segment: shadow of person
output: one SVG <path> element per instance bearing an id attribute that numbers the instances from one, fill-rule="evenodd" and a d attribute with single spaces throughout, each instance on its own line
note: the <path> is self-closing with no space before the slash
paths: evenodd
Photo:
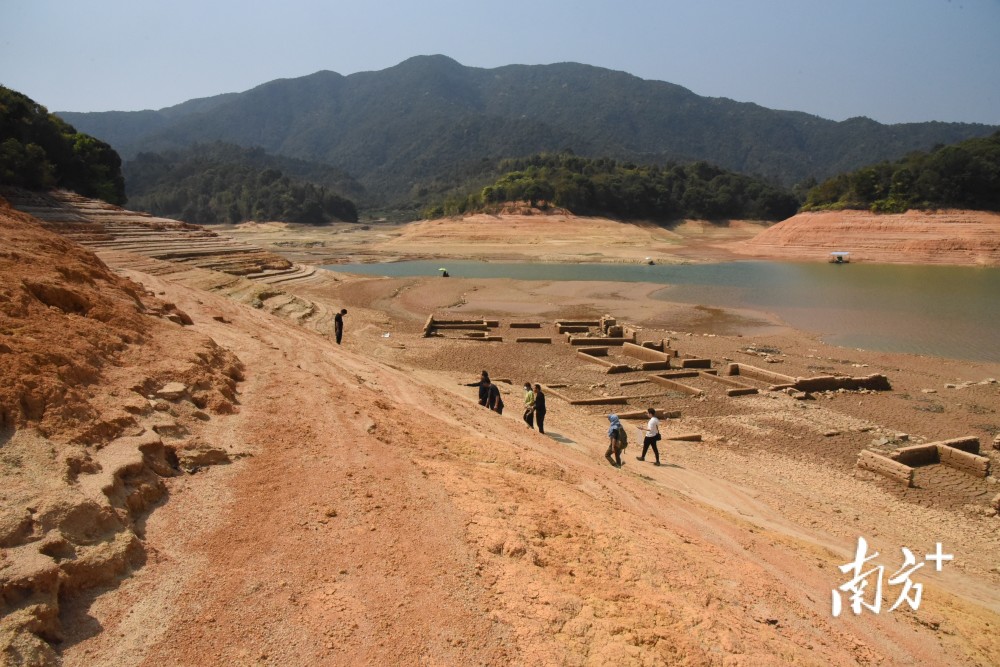
<path id="1" fill-rule="evenodd" d="M 576 444 L 576 442 L 560 434 L 554 432 L 546 431 L 545 435 L 558 442 L 562 444 Z"/>
<path id="2" fill-rule="evenodd" d="M 674 463 L 664 461 L 658 466 L 648 459 L 644 461 L 636 457 L 637 464 L 647 464 L 653 467 L 668 468 L 685 469 L 684 467 Z"/>

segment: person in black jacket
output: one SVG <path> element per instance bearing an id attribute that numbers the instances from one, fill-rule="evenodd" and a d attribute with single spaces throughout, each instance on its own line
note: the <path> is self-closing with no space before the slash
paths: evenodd
<path id="1" fill-rule="evenodd" d="M 344 324 L 343 316 L 347 314 L 347 309 L 341 309 L 335 316 L 334 320 L 336 344 L 340 345 L 343 336 Z"/>
<path id="2" fill-rule="evenodd" d="M 534 384 L 534 395 L 535 399 L 534 406 L 534 412 L 535 420 L 539 433 L 544 434 L 544 422 L 546 410 L 545 396 L 539 384 Z"/>
<path id="3" fill-rule="evenodd" d="M 496 385 L 492 384 L 488 377 L 484 381 L 487 393 L 486 396 L 486 407 L 502 415 L 504 404 L 500 395 L 499 389 Z"/>
<path id="4" fill-rule="evenodd" d="M 481 406 L 487 406 L 487 395 L 488 391 L 486 386 L 489 381 L 489 376 L 487 371 L 483 369 L 480 379 L 476 382 L 465 384 L 464 386 L 479 386 L 479 396 L 478 401 Z"/>

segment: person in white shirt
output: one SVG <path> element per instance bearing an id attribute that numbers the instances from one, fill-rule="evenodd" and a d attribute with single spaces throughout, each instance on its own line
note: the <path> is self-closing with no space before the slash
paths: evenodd
<path id="1" fill-rule="evenodd" d="M 648 408 L 647 413 L 650 418 L 644 430 L 640 428 L 644 433 L 643 447 L 641 455 L 635 458 L 640 461 L 644 461 L 647 451 L 651 447 L 655 457 L 655 461 L 654 465 L 659 466 L 660 460 L 657 443 L 661 438 L 659 431 L 659 420 L 656 416 L 656 412 L 654 408 Z"/>

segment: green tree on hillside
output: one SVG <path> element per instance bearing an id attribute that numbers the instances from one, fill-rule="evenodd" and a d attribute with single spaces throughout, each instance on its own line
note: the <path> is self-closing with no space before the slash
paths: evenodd
<path id="1" fill-rule="evenodd" d="M 867 209 L 877 212 L 901 212 L 909 209 L 960 208 L 979 210 L 1000 211 L 1000 131 L 989 137 L 968 140 L 949 146 L 940 146 L 928 153 L 914 152 L 897 162 L 883 162 L 849 173 L 841 174 L 815 186 L 808 192 L 804 209 L 809 210 L 836 209 Z"/>
<path id="2" fill-rule="evenodd" d="M 0 85 L 0 184 L 22 187 L 29 189 L 66 188 L 85 196 L 98 198 L 114 204 L 124 204 L 125 190 L 119 156 L 109 145 L 86 134 L 81 133 L 26 96 Z"/>
<path id="3" fill-rule="evenodd" d="M 477 192 L 451 196 L 425 210 L 426 217 L 495 209 L 507 201 L 525 201 L 534 206 L 552 205 L 585 215 L 605 215 L 625 219 L 643 219 L 664 221 L 687 217 L 710 219 L 731 219 L 736 218 L 778 220 L 795 214 L 799 202 L 791 193 L 757 179 L 733 173 L 704 162 L 697 162 L 686 165 L 638 165 L 606 158 L 590 159 L 564 153 L 534 155 L 527 158 L 500 161 L 498 169 L 503 175 Z"/>
<path id="4" fill-rule="evenodd" d="M 250 220 L 277 220 L 310 224 L 323 224 L 335 220 L 357 222 L 357 205 L 323 185 L 291 178 L 280 170 L 266 165 L 271 161 L 257 149 L 247 149 L 219 143 L 194 146 L 184 151 L 174 151 L 160 154 L 144 153 L 126 164 L 131 204 L 137 208 L 165 217 L 171 217 L 198 224 L 235 223 Z M 340 178 L 327 173 L 328 178 Z"/>

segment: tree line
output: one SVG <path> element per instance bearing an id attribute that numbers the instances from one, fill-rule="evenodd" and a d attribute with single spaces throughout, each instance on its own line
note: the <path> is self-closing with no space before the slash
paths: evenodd
<path id="1" fill-rule="evenodd" d="M 549 154 L 543 153 L 526 158 L 502 160 L 497 169 L 504 174 L 493 183 L 473 192 L 451 196 L 423 210 L 424 218 L 494 210 L 509 201 L 524 201 L 534 205 L 560 207 L 581 215 L 601 215 L 615 218 L 666 221 L 686 218 L 779 220 L 793 215 L 800 206 L 795 194 L 757 178 L 734 173 L 702 161 L 680 165 L 638 165 L 607 158 L 584 158 L 569 153 Z"/>
<path id="2" fill-rule="evenodd" d="M 323 185 L 291 178 L 281 170 L 261 162 L 259 151 L 219 143 L 194 146 L 186 150 L 161 153 L 142 153 L 126 164 L 130 202 L 133 207 L 161 216 L 198 224 L 235 223 L 251 220 L 276 220 L 308 224 L 323 224 L 333 221 L 357 222 L 358 218 L 357 208 L 354 202 L 341 196 Z"/>
<path id="3" fill-rule="evenodd" d="M 82 195 L 101 199 L 110 203 L 120 205 L 126 201 L 120 156 L 108 144 L 84 133 L 77 132 L 74 127 L 47 111 L 45 107 L 19 92 L 0 86 L 0 184 L 38 190 L 57 187 L 74 191 Z"/>
<path id="4" fill-rule="evenodd" d="M 875 212 L 903 212 L 909 209 L 959 208 L 978 210 L 1000 211 L 1000 131 L 988 137 L 967 140 L 948 146 L 939 146 L 929 152 L 913 152 L 897 162 L 883 162 L 831 178 L 808 190 L 804 210 L 866 209 Z"/>

